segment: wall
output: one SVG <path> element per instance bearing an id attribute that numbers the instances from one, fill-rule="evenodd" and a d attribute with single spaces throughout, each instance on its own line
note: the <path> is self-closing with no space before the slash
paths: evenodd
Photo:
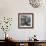
<path id="1" fill-rule="evenodd" d="M 45 33 L 46 35 L 45 30 L 45 23 L 44 19 L 45 21 L 46 10 L 46 6 L 44 4 L 43 7 L 37 8 L 35 8 L 31 7 L 28 0 L 0 0 L 0 15 L 1 17 L 0 18 L 4 16 L 8 17 L 6 16 L 14 18 L 13 19 L 12 25 L 10 29 L 10 31 L 8 31 L 8 35 L 9 33 L 11 38 L 12 37 L 17 40 L 28 40 L 30 36 L 31 38 L 35 33 L 37 35 L 37 39 L 42 40 L 46 40 L 45 37 Z M 34 28 L 32 29 L 18 29 L 18 13 L 34 13 Z M 4 39 L 5 38 L 1 36 L 4 35 L 3 31 L 0 31 L 0 36 L 1 34 L 0 39 Z M 3 33 L 3 34 L 2 35 L 2 33 Z"/>

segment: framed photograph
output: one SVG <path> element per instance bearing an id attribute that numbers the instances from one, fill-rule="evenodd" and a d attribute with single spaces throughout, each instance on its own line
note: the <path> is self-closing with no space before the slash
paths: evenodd
<path id="1" fill-rule="evenodd" d="M 18 13 L 18 28 L 33 28 L 33 26 L 34 20 L 33 13 Z"/>

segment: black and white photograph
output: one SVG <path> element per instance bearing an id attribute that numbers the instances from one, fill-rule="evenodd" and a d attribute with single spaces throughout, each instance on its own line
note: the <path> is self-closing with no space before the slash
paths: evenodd
<path id="1" fill-rule="evenodd" d="M 18 27 L 21 28 L 33 28 L 33 13 L 19 13 L 18 16 Z"/>

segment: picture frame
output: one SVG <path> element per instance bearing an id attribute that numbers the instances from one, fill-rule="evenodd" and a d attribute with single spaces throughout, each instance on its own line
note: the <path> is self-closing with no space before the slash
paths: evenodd
<path id="1" fill-rule="evenodd" d="M 18 13 L 18 28 L 26 28 L 24 29 L 29 28 L 33 28 L 34 26 L 34 14 L 32 13 Z"/>

